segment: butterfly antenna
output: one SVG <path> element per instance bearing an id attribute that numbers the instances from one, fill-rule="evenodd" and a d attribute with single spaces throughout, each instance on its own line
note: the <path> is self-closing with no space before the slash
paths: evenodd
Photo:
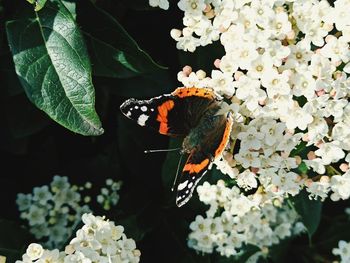
<path id="1" fill-rule="evenodd" d="M 164 152 L 168 152 L 180 150 L 182 148 L 175 148 L 171 149 L 161 149 L 149 150 L 145 150 L 144 153 L 149 153 Z"/>
<path id="2" fill-rule="evenodd" d="M 181 154 L 180 157 L 177 167 L 176 175 L 172 186 L 171 191 L 175 191 L 174 190 L 176 184 L 179 171 L 180 166 L 182 159 L 183 155 L 181 151 L 180 154 Z"/>

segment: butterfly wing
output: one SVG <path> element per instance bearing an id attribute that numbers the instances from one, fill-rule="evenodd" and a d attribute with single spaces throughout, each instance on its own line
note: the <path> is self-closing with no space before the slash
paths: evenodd
<path id="1" fill-rule="evenodd" d="M 208 132 L 206 137 L 198 148 L 196 148 L 191 152 L 183 169 L 179 184 L 178 183 L 177 192 L 176 203 L 179 207 L 183 205 L 188 202 L 191 197 L 196 186 L 207 171 L 208 167 L 213 160 L 221 155 L 227 144 L 229 140 L 230 135 L 233 123 L 233 118 L 231 113 L 228 113 L 227 116 L 222 116 L 221 118 L 217 123 L 216 128 Z"/>
<path id="2" fill-rule="evenodd" d="M 217 101 L 218 97 L 212 90 L 204 88 L 191 88 L 178 88 L 170 94 L 167 94 L 147 100 L 128 99 L 119 107 L 124 115 L 129 118 L 136 121 L 139 125 L 153 128 L 161 134 L 172 136 L 184 136 L 188 134 L 192 128 L 196 126 L 200 120 L 202 115 L 211 104 Z"/>

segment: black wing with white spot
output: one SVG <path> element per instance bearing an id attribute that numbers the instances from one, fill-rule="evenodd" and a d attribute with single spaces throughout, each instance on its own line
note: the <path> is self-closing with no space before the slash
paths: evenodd
<path id="1" fill-rule="evenodd" d="M 195 88 L 178 88 L 173 93 L 164 95 L 147 100 L 128 99 L 120 107 L 123 114 L 130 119 L 136 121 L 139 125 L 149 127 L 157 131 L 162 134 L 170 136 L 186 136 L 190 131 L 194 127 L 198 124 L 203 114 L 211 104 L 216 102 L 214 95 L 207 89 Z"/>

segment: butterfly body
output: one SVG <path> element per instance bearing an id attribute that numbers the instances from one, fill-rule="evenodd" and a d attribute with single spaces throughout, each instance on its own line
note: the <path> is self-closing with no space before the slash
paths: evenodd
<path id="1" fill-rule="evenodd" d="M 191 197 L 195 187 L 207 170 L 211 162 L 221 154 L 229 140 L 229 136 L 233 122 L 231 114 L 223 115 L 217 115 L 220 105 L 221 98 L 210 89 L 202 88 L 177 88 L 174 92 L 147 100 L 142 100 L 130 99 L 124 102 L 120 108 L 124 115 L 131 119 L 136 121 L 139 125 L 149 127 L 156 130 L 161 134 L 174 137 L 183 137 L 182 152 L 189 155 L 183 169 L 177 189 L 177 195 L 176 202 L 179 207 L 185 204 Z"/>

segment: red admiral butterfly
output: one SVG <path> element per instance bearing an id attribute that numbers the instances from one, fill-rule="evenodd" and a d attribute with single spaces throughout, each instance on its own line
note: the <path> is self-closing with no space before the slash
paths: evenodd
<path id="1" fill-rule="evenodd" d="M 182 206 L 190 199 L 197 184 L 206 172 L 210 163 L 220 156 L 228 143 L 233 121 L 232 114 L 222 115 L 217 114 L 220 107 L 220 102 L 221 98 L 210 89 L 204 88 L 188 88 L 184 87 L 175 89 L 172 93 L 156 97 L 149 100 L 142 100 L 130 99 L 124 102 L 120 107 L 123 114 L 127 117 L 136 121 L 139 125 L 151 127 L 161 134 L 176 137 L 184 137 L 182 148 L 182 153 L 188 153 L 188 158 L 183 168 L 179 183 L 177 187 L 177 195 L 176 202 L 177 206 Z"/>

